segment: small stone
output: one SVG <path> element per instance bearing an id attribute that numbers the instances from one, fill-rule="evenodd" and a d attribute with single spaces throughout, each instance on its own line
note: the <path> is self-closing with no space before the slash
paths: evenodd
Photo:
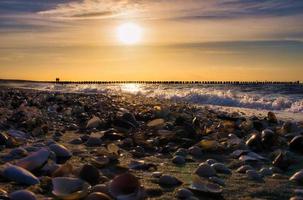
<path id="1" fill-rule="evenodd" d="M 293 138 L 289 143 L 289 148 L 294 151 L 298 152 L 303 153 L 303 148 L 302 150 L 303 142 L 303 136 L 297 136 Z"/>
<path id="2" fill-rule="evenodd" d="M 199 158 L 199 157 L 203 156 L 203 153 L 201 148 L 197 146 L 193 146 L 188 149 L 189 154 L 190 154 L 195 157 Z"/>
<path id="3" fill-rule="evenodd" d="M 227 174 L 231 174 L 231 170 L 224 165 L 225 164 L 219 163 L 215 163 L 211 165 L 212 168 L 216 170 L 217 173 Z"/>
<path id="4" fill-rule="evenodd" d="M 94 192 L 90 194 L 84 199 L 87 200 L 111 200 L 113 199 L 106 194 L 98 192 Z"/>
<path id="5" fill-rule="evenodd" d="M 99 183 L 100 175 L 100 173 L 98 169 L 92 165 L 88 164 L 85 164 L 82 168 L 79 174 L 79 177 L 84 180 L 86 181 L 92 185 L 97 185 L 95 184 Z"/>
<path id="6" fill-rule="evenodd" d="M 172 187 L 180 185 L 182 182 L 178 179 L 175 177 L 168 175 L 162 175 L 159 179 L 159 183 L 161 186 L 165 186 Z"/>
<path id="7" fill-rule="evenodd" d="M 263 177 L 266 176 L 272 176 L 273 172 L 271 169 L 267 168 L 263 168 L 259 170 L 259 172 Z"/>
<path id="8" fill-rule="evenodd" d="M 253 170 L 253 167 L 249 165 L 243 165 L 237 169 L 236 172 L 241 173 L 246 173 L 246 171 L 251 170 Z"/>
<path id="9" fill-rule="evenodd" d="M 214 176 L 215 177 L 209 177 L 209 180 L 213 182 L 222 186 L 225 186 L 225 184 L 224 180 Z"/>
<path id="10" fill-rule="evenodd" d="M 94 137 L 89 137 L 89 138 L 86 143 L 86 146 L 90 147 L 94 147 L 101 146 L 102 142 L 100 138 Z"/>
<path id="11" fill-rule="evenodd" d="M 174 156 L 174 158 L 172 160 L 173 163 L 179 165 L 185 164 L 186 161 L 184 157 L 182 156 Z"/>
<path id="12" fill-rule="evenodd" d="M 216 176 L 216 172 L 209 164 L 205 163 L 201 163 L 197 169 L 196 169 L 195 173 L 201 177 L 209 177 Z"/>
<path id="13" fill-rule="evenodd" d="M 72 153 L 64 146 L 60 144 L 51 144 L 49 147 L 51 151 L 53 151 L 56 155 L 56 157 L 63 158 L 68 158 L 72 156 Z"/>
<path id="14" fill-rule="evenodd" d="M 147 126 L 150 127 L 158 127 L 163 126 L 165 122 L 164 119 L 155 119 L 147 123 Z"/>
<path id="15" fill-rule="evenodd" d="M 72 140 L 68 143 L 76 145 L 81 144 L 84 142 L 80 139 L 82 138 L 77 138 Z"/>
<path id="16" fill-rule="evenodd" d="M 303 169 L 297 172 L 292 176 L 291 176 L 289 180 L 292 181 L 294 181 L 301 185 L 303 185 Z"/>
<path id="17" fill-rule="evenodd" d="M 16 191 L 10 194 L 9 196 L 11 199 L 12 200 L 37 200 L 37 199 L 34 193 L 31 192 L 27 190 L 19 190 L 17 191 Z"/>
<path id="18" fill-rule="evenodd" d="M 218 162 L 214 159 L 209 159 L 204 162 L 210 165 L 217 163 Z"/>
<path id="19" fill-rule="evenodd" d="M 191 197 L 192 195 L 193 197 L 193 193 L 189 190 L 185 188 L 182 188 L 178 189 L 176 193 L 176 197 L 180 199 L 187 199 Z"/>
<path id="20" fill-rule="evenodd" d="M 93 116 L 87 123 L 86 128 L 90 129 L 94 128 L 98 128 L 102 123 L 101 119 L 99 117 Z"/>

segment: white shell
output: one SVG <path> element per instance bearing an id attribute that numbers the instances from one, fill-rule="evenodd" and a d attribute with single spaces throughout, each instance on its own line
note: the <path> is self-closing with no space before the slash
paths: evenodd
<path id="1" fill-rule="evenodd" d="M 80 199 L 86 196 L 87 196 L 88 193 L 91 186 L 89 184 L 82 180 L 77 178 L 63 177 L 52 178 L 53 189 L 52 193 L 59 199 L 70 200 Z"/>

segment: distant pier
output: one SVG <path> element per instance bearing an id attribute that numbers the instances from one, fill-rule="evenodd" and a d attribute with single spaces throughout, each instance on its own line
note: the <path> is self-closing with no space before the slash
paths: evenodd
<path id="1" fill-rule="evenodd" d="M 215 85 L 302 85 L 303 87 L 303 82 L 297 81 L 62 81 L 58 78 L 56 78 L 55 81 L 42 81 L 20 80 L 16 80 L 0 79 L 0 82 L 21 82 L 40 83 L 61 84 L 105 84 L 103 85 L 112 84 L 194 84 Z"/>
<path id="2" fill-rule="evenodd" d="M 286 82 L 276 81 L 56 81 L 52 81 L 48 83 L 65 84 L 191 84 L 220 85 L 303 85 L 300 81 L 290 81 Z"/>

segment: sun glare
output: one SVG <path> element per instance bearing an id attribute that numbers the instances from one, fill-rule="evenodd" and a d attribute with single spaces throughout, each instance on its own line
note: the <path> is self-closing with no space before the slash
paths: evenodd
<path id="1" fill-rule="evenodd" d="M 125 44 L 129 45 L 138 43 L 141 40 L 142 36 L 142 28 L 138 25 L 134 23 L 129 22 L 123 24 L 118 27 L 117 34 L 119 41 Z"/>

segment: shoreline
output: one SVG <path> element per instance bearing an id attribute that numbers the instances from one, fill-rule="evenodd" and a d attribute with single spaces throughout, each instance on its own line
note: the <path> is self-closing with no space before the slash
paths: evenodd
<path id="1" fill-rule="evenodd" d="M 90 184 L 94 191 L 98 191 L 108 195 L 109 199 L 117 199 L 116 194 L 111 193 L 112 187 L 121 191 L 125 186 L 117 177 L 126 176 L 133 184 L 130 195 L 135 195 L 134 200 L 149 199 L 172 199 L 185 192 L 192 199 L 229 199 L 289 199 L 295 189 L 301 188 L 288 179 L 303 166 L 303 159 L 300 153 L 288 145 L 295 136 L 302 137 L 303 124 L 292 121 L 285 123 L 278 115 L 266 113 L 249 116 L 243 115 L 242 111 L 235 113 L 233 109 L 228 112 L 221 107 L 214 108 L 185 103 L 177 103 L 170 100 L 150 98 L 129 94 L 102 94 L 62 93 L 27 89 L 1 88 L 0 92 L 0 136 L 1 141 L 0 162 L 0 188 L 9 194 L 20 189 L 32 192 L 39 199 L 53 199 L 57 196 L 52 194 L 54 177 L 72 177 L 80 181 L 84 180 Z M 36 182 L 31 188 L 25 184 L 19 170 L 14 172 L 16 176 L 12 177 L 3 172 L 10 168 L 7 163 L 21 167 L 31 172 Z M 286 157 L 294 163 L 274 163 L 280 151 L 287 152 Z M 250 170 L 240 172 L 240 168 L 247 165 L 251 166 Z M 23 165 L 22 159 L 32 161 L 27 165 Z M 112 181 L 118 181 L 119 185 L 111 186 Z M 200 188 L 208 188 L 206 192 Z M 142 186 L 136 185 L 137 180 Z M 214 184 L 211 189 L 208 184 Z M 48 156 L 44 158 L 45 151 Z M 264 169 L 267 173 L 263 174 Z"/>

